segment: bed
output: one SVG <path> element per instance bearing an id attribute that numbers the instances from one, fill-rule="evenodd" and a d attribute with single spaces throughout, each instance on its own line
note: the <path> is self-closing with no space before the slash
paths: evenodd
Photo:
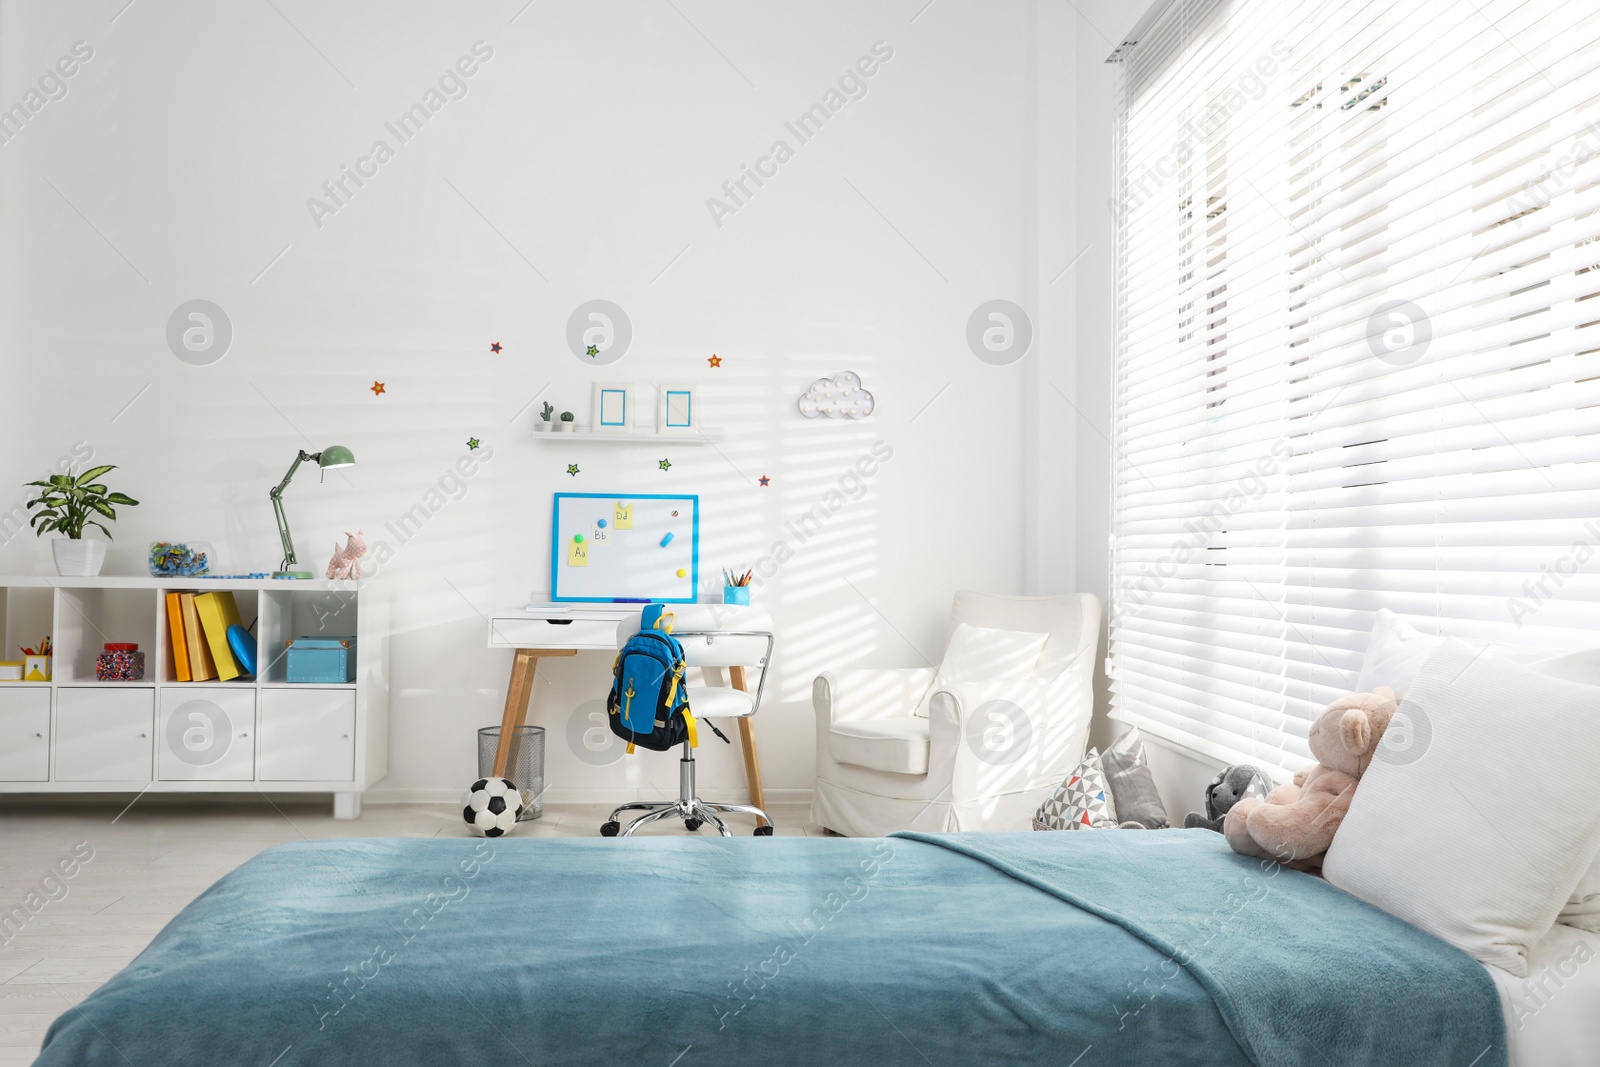
<path id="1" fill-rule="evenodd" d="M 312 843 L 270 849 L 230 873 L 181 912 L 134 962 L 50 1027 L 40 1067 L 353 1064 L 760 1065 L 1202 1065 L 1390 1064 L 1495 1067 L 1507 1064 L 1506 1029 L 1494 980 L 1466 954 L 1316 879 L 1232 854 L 1220 836 L 1202 830 L 1137 833 L 898 835 L 887 839 L 379 840 Z"/>

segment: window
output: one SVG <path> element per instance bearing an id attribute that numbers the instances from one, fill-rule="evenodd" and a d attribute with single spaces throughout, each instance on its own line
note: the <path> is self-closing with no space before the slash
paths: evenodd
<path id="1" fill-rule="evenodd" d="M 1211 757 L 1290 771 L 1309 761 L 1305 730 L 1321 707 L 1352 688 L 1375 610 L 1387 606 L 1432 633 L 1553 648 L 1593 645 L 1600 630 L 1600 122 L 1600 12 L 1555 0 L 1276 2 L 1272 0 L 1179 0 L 1123 60 L 1124 105 L 1118 145 L 1118 307 L 1114 408 L 1111 669 L 1114 716 Z"/>

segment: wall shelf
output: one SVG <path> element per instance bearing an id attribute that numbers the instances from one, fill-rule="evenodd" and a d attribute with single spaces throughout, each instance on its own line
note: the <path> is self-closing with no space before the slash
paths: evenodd
<path id="1" fill-rule="evenodd" d="M 534 431 L 532 435 L 535 440 L 548 443 L 595 442 L 642 445 L 691 445 L 696 446 L 722 441 L 723 433 L 720 429 L 706 428 L 691 433 L 673 434 L 663 434 L 655 432 L 636 432 L 632 433 L 581 431 L 562 432 L 558 431 Z"/>

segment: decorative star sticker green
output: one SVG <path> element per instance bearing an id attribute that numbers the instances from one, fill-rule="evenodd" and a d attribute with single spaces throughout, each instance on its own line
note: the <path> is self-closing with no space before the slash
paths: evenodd
<path id="1" fill-rule="evenodd" d="M 569 464 L 566 471 L 569 475 L 576 476 L 579 472 L 579 465 L 575 464 Z"/>
<path id="2" fill-rule="evenodd" d="M 477 450 L 480 446 L 481 443 L 479 438 L 474 437 L 470 437 L 467 442 L 467 447 L 471 450 Z"/>
<path id="3" fill-rule="evenodd" d="M 593 345 L 589 345 L 586 351 L 586 354 L 592 357 L 597 356 L 599 351 L 597 346 Z"/>
<path id="4" fill-rule="evenodd" d="M 658 465 L 661 470 L 665 471 L 670 469 L 671 465 L 670 460 L 664 458 L 659 461 Z"/>

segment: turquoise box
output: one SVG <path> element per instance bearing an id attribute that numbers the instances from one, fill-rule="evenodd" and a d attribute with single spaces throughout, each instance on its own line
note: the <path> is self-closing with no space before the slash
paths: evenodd
<path id="1" fill-rule="evenodd" d="M 354 681 L 356 668 L 356 637 L 330 638 L 298 637 L 289 641 L 286 653 L 286 677 L 288 682 L 306 684 L 342 684 Z"/>

